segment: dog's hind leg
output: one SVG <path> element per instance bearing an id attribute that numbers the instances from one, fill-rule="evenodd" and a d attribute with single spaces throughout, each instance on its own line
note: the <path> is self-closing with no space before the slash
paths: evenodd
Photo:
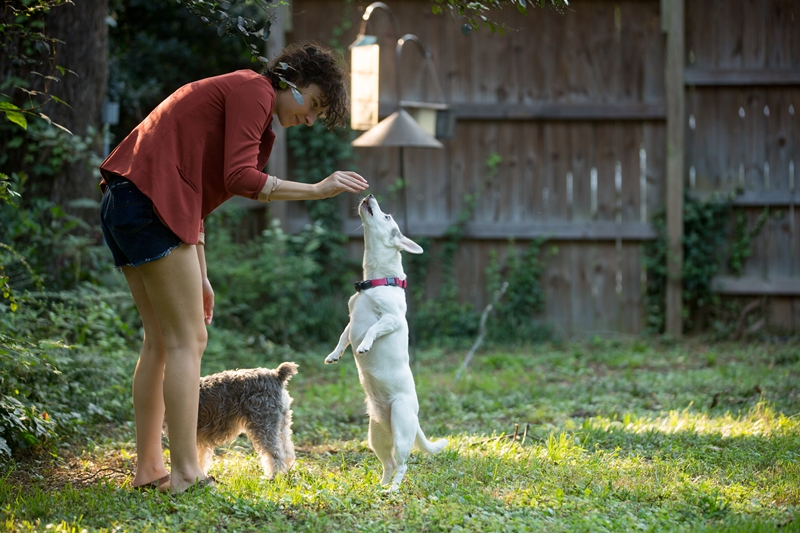
<path id="1" fill-rule="evenodd" d="M 284 454 L 284 464 L 285 468 L 277 473 L 282 473 L 288 470 L 295 462 L 296 457 L 292 437 L 291 422 L 292 424 L 291 411 L 287 411 L 283 417 L 282 425 L 279 436 L 279 441 L 278 446 L 282 447 Z"/>
<path id="2" fill-rule="evenodd" d="M 389 485 L 396 468 L 395 461 L 393 455 L 393 442 L 391 428 L 387 425 L 376 421 L 371 418 L 369 424 L 369 442 L 370 446 L 382 463 L 383 471 L 383 475 L 381 481 L 381 485 Z"/>
<path id="3" fill-rule="evenodd" d="M 250 427 L 246 429 L 246 434 L 260 458 L 265 475 L 269 479 L 273 479 L 276 473 L 280 473 L 285 472 L 288 468 L 287 462 L 288 458 L 284 450 L 282 437 L 275 434 L 274 430 Z"/>
<path id="4" fill-rule="evenodd" d="M 418 418 L 412 406 L 412 402 L 399 399 L 395 399 L 391 411 L 392 431 L 394 443 L 394 457 L 396 464 L 396 469 L 389 492 L 397 490 L 407 471 L 407 461 L 415 442 L 417 430 L 419 426 Z"/>
<path id="5" fill-rule="evenodd" d="M 324 364 L 331 364 L 336 362 L 340 359 L 348 345 L 350 344 L 349 335 L 350 337 L 350 323 L 348 323 L 340 337 L 339 341 L 336 347 L 325 359 Z"/>

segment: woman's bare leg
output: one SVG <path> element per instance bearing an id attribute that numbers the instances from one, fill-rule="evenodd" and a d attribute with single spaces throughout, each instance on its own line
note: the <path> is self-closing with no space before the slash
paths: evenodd
<path id="1" fill-rule="evenodd" d="M 197 419 L 199 395 L 200 364 L 207 340 L 207 333 L 204 321 L 201 272 L 195 245 L 182 244 L 165 257 L 139 266 L 136 271 L 140 274 L 159 326 L 165 352 L 163 379 L 163 397 L 169 429 L 171 466 L 171 491 L 179 492 L 205 477 L 198 463 L 196 444 Z M 155 420 L 147 423 L 155 426 Z"/>
<path id="2" fill-rule="evenodd" d="M 132 295 L 143 322 L 145 333 L 142 350 L 135 370 L 133 382 L 133 397 L 136 433 L 137 465 L 136 473 L 133 483 L 134 487 L 152 482 L 165 476 L 167 472 L 164 462 L 161 443 L 162 423 L 164 417 L 163 382 L 166 353 L 163 340 L 153 307 L 149 299 L 141 276 L 134 267 L 122 267 Z"/>

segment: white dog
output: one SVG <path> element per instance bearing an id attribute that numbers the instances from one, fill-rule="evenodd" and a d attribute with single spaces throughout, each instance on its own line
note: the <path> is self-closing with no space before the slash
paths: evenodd
<path id="1" fill-rule="evenodd" d="M 418 415 L 419 409 L 414 380 L 409 364 L 405 293 L 406 279 L 402 265 L 400 250 L 418 254 L 424 252 L 420 246 L 403 235 L 391 216 L 381 211 L 374 197 L 370 195 L 361 202 L 359 212 L 364 227 L 365 247 L 363 262 L 364 281 L 356 283 L 356 292 L 349 301 L 350 322 L 345 328 L 334 351 L 326 357 L 325 364 L 338 362 L 348 345 L 355 347 L 354 353 L 361 383 L 366 393 L 367 411 L 369 415 L 369 444 L 383 465 L 382 485 L 391 483 L 390 491 L 397 490 L 407 470 L 406 460 L 414 446 L 428 453 L 437 453 L 449 443 L 445 438 L 431 443 L 427 440 L 419 424 Z"/>

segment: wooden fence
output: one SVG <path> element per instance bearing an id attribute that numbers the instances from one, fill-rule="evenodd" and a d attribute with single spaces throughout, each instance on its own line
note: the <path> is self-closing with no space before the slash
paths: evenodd
<path id="1" fill-rule="evenodd" d="M 502 37 L 484 30 L 464 37 L 457 19 L 432 14 L 429 0 L 389 3 L 392 14 L 373 12 L 366 27 L 381 43 L 381 119 L 397 108 L 396 71 L 402 76 L 403 100 L 436 101 L 436 92 L 417 52 L 405 49 L 398 69 L 395 65 L 395 43 L 402 34 L 413 33 L 429 48 L 447 104 L 457 109 L 456 136 L 441 149 L 403 149 L 408 217 L 404 222 L 402 198 L 390 192 L 399 171 L 398 148 L 357 148 L 357 167 L 412 237 L 440 237 L 464 209 L 466 195 L 479 195 L 458 254 L 458 281 L 461 297 L 481 308 L 487 303 L 486 271 L 492 251 L 503 257 L 512 238 L 519 247 L 532 238 L 545 237 L 556 253 L 548 256 L 544 285 L 547 297 L 545 319 L 564 337 L 602 332 L 640 333 L 643 328 L 643 279 L 641 244 L 655 236 L 651 220 L 665 206 L 667 190 L 667 102 L 665 73 L 666 41 L 660 0 L 575 0 L 564 14 L 536 7 L 525 18 L 509 12 L 498 16 L 514 30 Z M 723 275 L 715 283 L 727 295 L 768 295 L 770 325 L 785 330 L 800 331 L 800 278 L 797 200 L 794 172 L 798 147 L 796 110 L 800 107 L 800 2 L 789 0 L 699 0 L 687 2 L 683 20 L 685 129 L 683 182 L 678 184 L 699 195 L 740 190 L 737 201 L 754 221 L 765 207 L 770 213 L 741 279 Z M 327 43 L 335 36 L 344 47 L 356 38 L 366 1 L 294 0 L 286 20 L 286 42 L 311 39 Z M 299 203 L 270 206 L 291 232 L 307 222 Z M 360 232 L 353 198 L 341 199 L 354 255 L 360 255 Z M 426 282 L 434 296 L 440 273 L 433 271 Z M 286 165 L 278 156 L 273 165 Z"/>

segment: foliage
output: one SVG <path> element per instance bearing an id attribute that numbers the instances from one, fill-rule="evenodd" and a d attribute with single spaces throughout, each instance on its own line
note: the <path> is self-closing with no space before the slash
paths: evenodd
<path id="1" fill-rule="evenodd" d="M 128 388 L 122 386 L 130 370 L 122 360 L 134 330 L 121 321 L 119 302 L 130 305 L 128 294 L 115 294 L 89 286 L 83 286 L 71 293 L 44 293 L 23 298 L 23 305 L 12 314 L 0 303 L 0 371 L 0 456 L 32 448 L 46 447 L 51 449 L 58 439 L 77 436 L 86 432 L 86 423 L 126 419 L 130 413 L 130 406 L 119 394 Z"/>
<path id="2" fill-rule="evenodd" d="M 492 11 L 501 11 L 504 7 L 515 8 L 522 16 L 527 16 L 527 10 L 529 6 L 537 6 L 541 8 L 547 5 L 561 13 L 569 4 L 568 0 L 533 0 L 529 2 L 525 0 L 490 0 L 483 2 L 477 2 L 466 0 L 432 0 L 432 13 L 437 14 L 442 14 L 449 11 L 453 17 L 465 21 L 462 26 L 462 33 L 466 35 L 473 31 L 479 31 L 480 27 L 488 28 L 492 32 L 498 32 L 502 34 L 509 30 L 507 25 L 493 19 Z"/>
<path id="3" fill-rule="evenodd" d="M 797 530 L 800 423 L 796 416 L 800 400 L 795 393 L 800 357 L 797 344 L 650 344 L 634 340 L 492 349 L 476 357 L 465 380 L 452 383 L 461 355 L 436 349 L 418 351 L 415 374 L 422 426 L 429 438 L 448 437 L 450 446 L 435 456 L 413 452 L 408 472 L 398 495 L 383 494 L 378 484 L 381 466 L 367 444 L 367 422 L 355 364 L 348 356 L 334 366 L 321 364 L 325 351 L 290 354 L 301 370 L 287 386 L 293 398 L 294 439 L 299 461 L 288 474 L 267 481 L 249 442 L 244 437 L 219 450 L 210 472 L 219 480 L 216 490 L 179 497 L 134 493 L 125 472 L 133 469 L 132 430 L 122 427 L 118 438 L 73 448 L 79 460 L 38 466 L 32 462 L 10 463 L 0 474 L 0 522 L 10 531 L 74 530 L 367 532 L 640 531 L 681 531 L 776 532 Z M 265 357 L 240 334 L 229 333 L 229 351 L 204 364 L 229 367 L 258 363 L 273 368 L 282 360 L 276 356 Z"/>
<path id="4" fill-rule="evenodd" d="M 683 314 L 685 330 L 701 330 L 708 326 L 709 318 L 719 314 L 727 304 L 712 288 L 712 280 L 724 266 L 733 275 L 741 275 L 746 260 L 752 253 L 752 240 L 760 231 L 769 213 L 765 209 L 752 227 L 748 227 L 747 217 L 742 209 L 734 209 L 729 197 L 715 197 L 704 201 L 693 197 L 687 193 L 684 198 L 683 261 L 682 277 L 683 289 Z M 647 243 L 644 248 L 644 263 L 647 274 L 646 308 L 646 327 L 650 333 L 661 333 L 664 329 L 664 303 L 666 292 L 668 250 L 665 214 L 662 210 L 654 218 L 653 222 L 657 235 L 656 240 Z M 729 237 L 728 223 L 732 215 L 735 221 L 732 237 Z M 714 328 L 722 332 L 730 330 L 731 325 L 715 324 Z"/>
<path id="5" fill-rule="evenodd" d="M 505 265 L 500 265 L 496 253 L 491 254 L 488 270 L 488 294 L 498 291 L 504 281 L 508 282 L 509 288 L 493 309 L 493 313 L 489 315 L 487 324 L 488 339 L 506 346 L 521 343 L 526 343 L 546 340 L 550 334 L 549 329 L 536 319 L 544 310 L 546 297 L 541 282 L 546 267 L 543 260 L 545 240 L 541 238 L 532 240 L 522 252 L 518 252 L 512 238 L 509 242 Z M 550 249 L 548 255 L 553 254 L 556 250 Z"/>
<path id="6" fill-rule="evenodd" d="M 30 270 L 29 266 L 22 256 L 18 253 L 6 243 L 0 242 L 0 294 L 2 294 L 2 298 L 8 301 L 11 311 L 16 311 L 17 304 L 13 289 L 10 284 L 10 278 L 6 272 L 4 256 L 9 255 L 13 256 Z M 4 174 L 0 173 L 0 200 L 4 203 L 0 204 L 8 208 L 13 208 L 20 195 L 12 187 L 11 178 Z"/>
<path id="7" fill-rule="evenodd" d="M 66 213 L 62 207 L 42 198 L 33 198 L 27 202 L 27 208 L 0 204 L 0 224 L 3 228 L 2 241 L 9 246 L 0 248 L 0 265 L 4 265 L 11 287 L 19 289 L 31 288 L 40 281 L 50 290 L 66 290 L 77 286 L 80 282 L 89 281 L 97 283 L 105 280 L 112 267 L 108 258 L 108 252 L 99 241 L 99 228 L 90 225 L 80 218 Z M 10 179 L 14 189 L 25 192 L 26 176 L 13 174 Z"/>
<path id="8" fill-rule="evenodd" d="M 51 127 L 40 120 L 39 122 L 31 123 L 25 131 L 0 124 L 0 129 L 6 142 L 4 151 L 0 156 L 0 167 L 10 169 L 10 174 L 25 175 L 16 179 L 17 185 L 26 185 L 22 206 L 26 205 L 24 199 L 49 196 L 53 185 L 69 165 L 82 164 L 88 172 L 99 180 L 99 166 L 101 159 L 92 147 L 98 144 L 99 133 L 89 126 L 86 135 L 82 136 Z M 31 176 L 36 176 L 36 188 L 32 187 L 34 180 L 27 180 Z"/>
<path id="9" fill-rule="evenodd" d="M 732 275 L 738 276 L 742 274 L 746 260 L 753 254 L 752 243 L 753 238 L 759 234 L 769 215 L 769 209 L 765 208 L 760 215 L 753 226 L 749 227 L 748 220 L 746 214 L 743 210 L 738 210 L 735 214 L 735 220 L 732 240 L 730 244 L 730 252 L 728 260 L 728 268 Z"/>
<path id="10" fill-rule="evenodd" d="M 354 151 L 350 143 L 354 137 L 352 130 L 341 128 L 329 131 L 322 123 L 317 122 L 311 127 L 298 127 L 287 130 L 287 141 L 292 160 L 291 174 L 295 180 L 307 183 L 317 183 L 338 169 L 343 161 L 354 161 Z M 358 276 L 358 263 L 348 257 L 347 246 L 348 237 L 342 232 L 341 198 L 336 197 L 323 200 L 308 201 L 304 202 L 306 210 L 314 225 L 319 225 L 325 232 L 325 237 L 311 253 L 314 261 L 324 267 L 320 273 L 319 288 L 333 295 L 347 294 L 352 286 L 353 276 Z"/>
<path id="11" fill-rule="evenodd" d="M 21 172 L 0 176 L 0 225 L 3 229 L 0 245 L 0 341 L 0 457 L 25 450 L 42 448 L 52 450 L 59 439 L 78 435 L 89 420 L 118 420 L 127 416 L 130 408 L 118 398 L 122 367 L 118 363 L 124 340 L 132 331 L 121 322 L 117 311 L 106 300 L 105 292 L 82 283 L 88 280 L 96 283 L 109 269 L 105 250 L 97 246 L 96 231 L 81 219 L 67 214 L 62 207 L 27 194 L 27 175 Z M 21 149 L 32 169 L 45 176 L 58 174 L 62 164 L 91 159 L 87 143 L 79 137 L 64 134 L 58 130 L 34 123 L 26 132 L 12 132 L 12 145 Z M 69 293 L 30 293 L 47 287 L 51 290 L 72 289 Z"/>
<path id="12" fill-rule="evenodd" d="M 233 34 L 238 35 L 247 42 L 255 38 L 266 40 L 270 32 L 271 21 L 268 12 L 272 2 L 268 0 L 233 0 L 220 2 L 204 0 L 177 0 L 184 3 L 189 10 L 201 18 L 204 23 L 216 26 L 219 36 Z M 487 28 L 492 32 L 504 33 L 509 30 L 507 25 L 494 19 L 494 13 L 508 7 L 514 9 L 523 16 L 527 16 L 529 7 L 550 7 L 561 13 L 569 4 L 569 0 L 489 0 L 481 3 L 469 0 L 431 0 L 431 9 L 433 13 L 439 15 L 449 12 L 453 17 L 464 21 L 461 32 L 466 35 L 473 31 L 479 31 L 481 27 Z M 235 11 L 238 7 L 240 11 L 243 6 L 251 8 L 250 12 L 243 15 Z M 265 24 L 256 14 L 267 14 L 268 19 Z M 286 2 L 280 2 L 275 5 L 282 5 Z"/>
<path id="13" fill-rule="evenodd" d="M 187 9 L 187 4 L 149 0 L 110 0 L 109 17 L 113 24 L 109 31 L 109 99 L 120 104 L 119 124 L 110 128 L 119 140 L 126 135 L 159 103 L 171 93 L 188 82 L 252 66 L 251 54 L 236 35 L 219 36 L 215 28 L 198 22 L 197 16 Z M 241 2 L 231 9 L 243 11 L 243 16 L 249 16 L 246 9 L 238 7 Z"/>
<path id="14" fill-rule="evenodd" d="M 49 117 L 39 110 L 50 101 L 65 103 L 49 92 L 51 86 L 70 71 L 57 64 L 56 49 L 60 42 L 46 35 L 45 18 L 50 10 L 72 2 L 68 0 L 16 0 L 5 2 L 0 17 L 0 31 L 3 37 L 1 50 L 16 73 L 20 76 L 10 76 L 0 84 L 0 110 L 8 121 L 24 129 L 28 127 L 28 118 L 37 118 L 63 129 L 60 125 L 52 123 Z M 32 90 L 29 83 L 22 76 L 27 77 L 29 73 L 40 77 L 43 81 L 42 90 Z M 24 96 L 12 95 L 15 89 Z M 43 72 L 38 70 L 44 66 Z"/>
<path id="15" fill-rule="evenodd" d="M 329 232 L 319 223 L 310 225 L 297 235 L 286 234 L 281 228 L 277 220 L 260 236 L 245 243 L 236 243 L 234 232 L 237 218 L 242 215 L 229 210 L 214 214 L 207 219 L 206 227 L 213 228 L 208 232 L 206 254 L 209 267 L 209 278 L 215 291 L 215 326 L 245 332 L 249 335 L 262 335 L 271 342 L 296 347 L 307 347 L 309 343 L 329 341 L 339 335 L 346 322 L 346 294 L 335 293 L 335 288 L 318 283 L 328 265 L 316 261 L 315 253 L 329 238 Z"/>
<path id="16" fill-rule="evenodd" d="M 269 37 L 271 24 L 270 20 L 264 21 L 251 18 L 250 13 L 242 12 L 241 8 L 246 7 L 265 18 L 271 8 L 272 1 L 256 0 L 241 1 L 233 0 L 219 2 L 202 0 L 183 0 L 184 4 L 188 10 L 200 18 L 204 23 L 216 26 L 219 36 L 234 34 L 239 35 L 244 39 L 251 38 L 257 38 L 265 41 Z M 275 5 L 285 5 L 282 1 Z"/>
<path id="17" fill-rule="evenodd" d="M 683 285 L 684 325 L 685 329 L 690 329 L 697 310 L 712 304 L 716 297 L 711 288 L 712 277 L 718 272 L 720 265 L 718 258 L 726 236 L 725 227 L 730 210 L 730 203 L 713 200 L 703 201 L 686 194 L 684 198 L 683 259 L 682 281 Z M 647 274 L 646 328 L 653 333 L 663 332 L 665 325 L 664 315 L 667 277 L 668 247 L 665 212 L 661 211 L 654 217 L 653 222 L 658 237 L 645 245 L 644 261 Z"/>

